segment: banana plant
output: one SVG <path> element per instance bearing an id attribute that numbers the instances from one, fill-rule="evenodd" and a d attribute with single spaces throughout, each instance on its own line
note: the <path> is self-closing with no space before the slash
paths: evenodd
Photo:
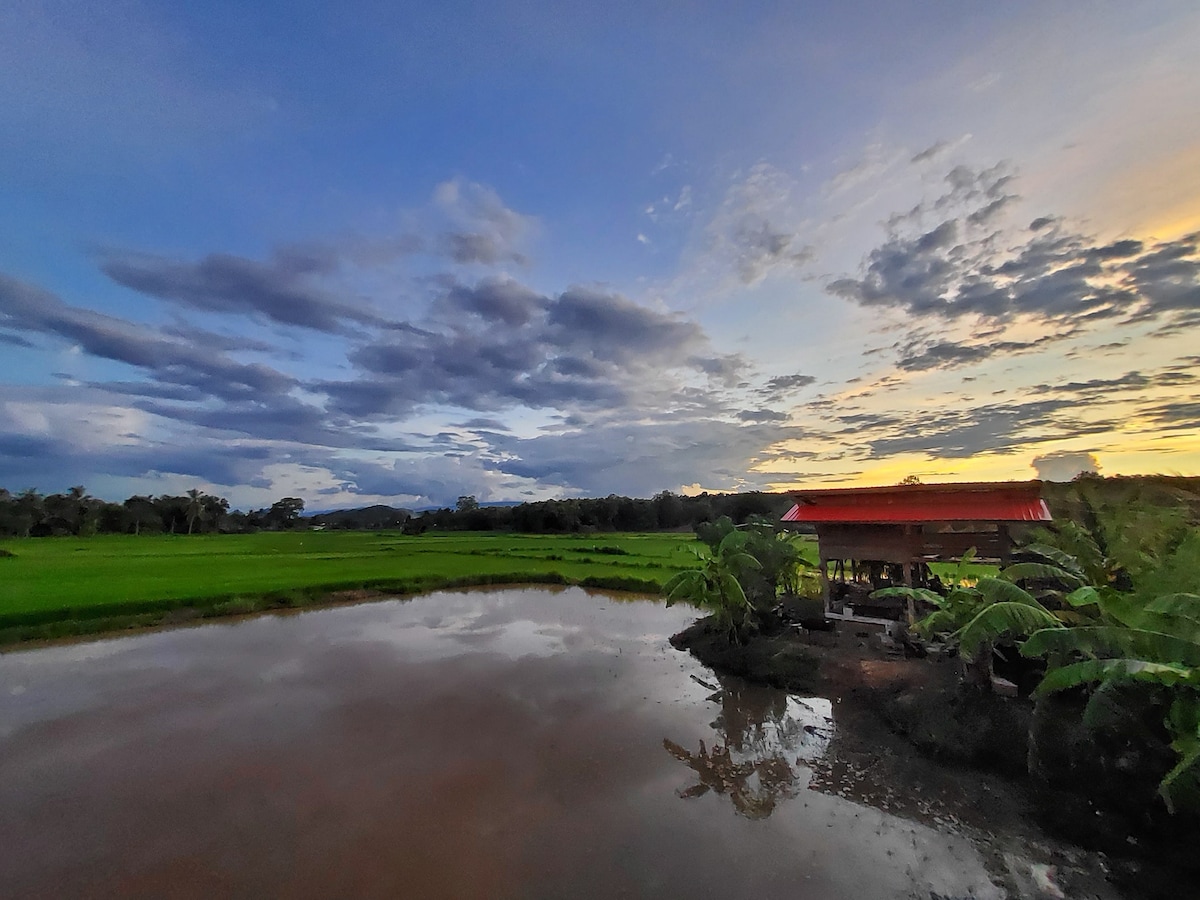
<path id="1" fill-rule="evenodd" d="M 1096 608 L 1096 624 L 1081 627 L 1044 629 L 1034 632 L 1020 649 L 1026 657 L 1046 657 L 1051 665 L 1034 696 L 1043 696 L 1077 687 L 1094 687 L 1084 715 L 1093 720 L 1113 687 L 1130 682 L 1157 684 L 1168 692 L 1171 704 L 1164 724 L 1179 760 L 1161 782 L 1158 791 L 1173 812 L 1178 793 L 1186 784 L 1191 791 L 1200 786 L 1200 595 L 1181 593 L 1164 595 L 1143 606 L 1109 589 L 1092 590 L 1075 598 Z"/>
<path id="2" fill-rule="evenodd" d="M 1009 567 L 997 577 L 984 576 L 973 585 L 968 583 L 968 568 L 974 557 L 973 547 L 959 562 L 946 597 L 922 588 L 900 587 L 889 588 L 873 593 L 873 597 L 902 597 L 910 601 L 921 600 L 936 607 L 935 611 L 915 624 L 915 630 L 923 636 L 942 635 L 949 643 L 956 644 L 965 663 L 967 679 L 985 693 L 992 691 L 993 659 L 997 644 L 1018 639 L 1041 629 L 1063 627 L 1059 618 L 1036 597 L 1015 582 L 1024 579 L 1073 584 L 1082 582 L 1071 567 L 1069 556 L 1062 561 L 1067 567 L 1058 566 L 1052 556 L 1045 557 L 1048 561 L 1019 563 Z"/>
<path id="3" fill-rule="evenodd" d="M 711 613 L 717 626 L 727 634 L 731 643 L 740 643 L 741 637 L 755 626 L 753 608 L 738 578 L 739 573 L 761 567 L 758 560 L 745 551 L 746 535 L 740 532 L 731 532 L 724 537 L 713 551 L 703 549 L 695 551 L 701 562 L 700 567 L 679 572 L 665 583 L 663 589 L 668 607 L 678 602 L 686 602 Z"/>

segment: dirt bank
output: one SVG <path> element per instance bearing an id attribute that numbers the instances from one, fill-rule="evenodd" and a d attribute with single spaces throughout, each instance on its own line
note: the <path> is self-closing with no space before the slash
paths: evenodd
<path id="1" fill-rule="evenodd" d="M 885 650 L 872 630 L 841 624 L 836 631 L 810 631 L 779 626 L 733 647 L 703 619 L 671 638 L 673 644 L 716 670 L 802 694 L 832 699 L 841 722 L 853 722 L 860 768 L 886 767 L 894 784 L 917 787 L 918 795 L 956 796 L 955 807 L 981 811 L 973 826 L 995 836 L 995 853 L 1003 855 L 1006 835 L 1038 841 L 1037 825 L 1064 841 L 1061 853 L 1069 857 L 1073 852 L 1102 854 L 1101 865 L 1130 897 L 1181 897 L 1181 885 L 1195 885 L 1200 877 L 1200 862 L 1193 851 L 1200 833 L 1200 817 L 1188 814 L 1169 815 L 1153 791 L 1160 776 L 1156 748 L 1122 747 L 1120 783 L 1107 776 L 1095 738 L 1088 738 L 1077 722 L 1079 709 L 1056 713 L 1025 698 L 1004 698 L 963 689 L 958 660 L 908 658 Z M 944 778 L 931 786 L 929 770 L 912 764 L 914 746 L 921 756 L 939 761 Z M 1145 768 L 1136 779 L 1130 777 L 1130 767 Z"/>

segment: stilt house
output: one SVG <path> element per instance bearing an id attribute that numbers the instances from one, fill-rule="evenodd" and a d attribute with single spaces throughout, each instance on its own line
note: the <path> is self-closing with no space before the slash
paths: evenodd
<path id="1" fill-rule="evenodd" d="M 1012 528 L 1051 520 L 1049 510 L 1040 494 L 1040 482 L 1007 483 L 911 484 L 885 487 L 813 490 L 795 493 L 795 504 L 783 517 L 784 524 L 815 526 L 819 547 L 819 561 L 826 615 L 831 618 L 879 621 L 900 618 L 904 613 L 900 601 L 870 600 L 871 591 L 900 584 L 938 589 L 941 582 L 929 567 L 930 562 L 955 561 L 974 546 L 977 559 L 1007 564 L 1012 550 Z"/>

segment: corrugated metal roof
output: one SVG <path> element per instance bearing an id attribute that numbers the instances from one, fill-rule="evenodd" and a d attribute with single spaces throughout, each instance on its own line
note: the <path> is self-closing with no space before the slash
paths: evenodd
<path id="1" fill-rule="evenodd" d="M 797 504 L 782 517 L 785 522 L 812 523 L 882 524 L 951 521 L 1030 522 L 1049 521 L 1051 517 L 1047 506 L 1040 496 L 1040 485 L 1036 482 L 1018 483 L 984 483 L 894 486 L 875 488 L 832 489 L 797 492 Z"/>

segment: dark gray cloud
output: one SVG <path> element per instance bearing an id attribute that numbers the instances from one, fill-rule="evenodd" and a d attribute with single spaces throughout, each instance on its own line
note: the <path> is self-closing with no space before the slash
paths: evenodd
<path id="1" fill-rule="evenodd" d="M 146 295 L 199 311 L 251 316 L 282 324 L 329 333 L 345 333 L 348 323 L 381 324 L 378 316 L 341 300 L 315 285 L 310 276 L 327 272 L 326 264 L 307 257 L 284 254 L 265 263 L 227 254 L 212 254 L 195 262 L 178 261 L 144 254 L 135 254 L 102 258 L 100 269 L 117 283 Z"/>
<path id="2" fill-rule="evenodd" d="M 390 330 L 351 351 L 349 359 L 359 372 L 352 380 L 318 382 L 313 386 L 330 396 L 330 408 L 346 415 L 369 418 L 406 416 L 419 406 L 439 404 L 486 412 L 511 407 L 616 409 L 638 404 L 653 410 L 688 396 L 672 371 L 713 375 L 736 370 L 738 360 L 712 356 L 706 336 L 696 323 L 642 306 L 620 295 L 577 286 L 555 297 L 545 297 L 509 279 L 487 279 L 472 287 L 452 283 L 435 304 L 435 328 Z"/>
<path id="3" fill-rule="evenodd" d="M 718 379 L 731 386 L 737 383 L 743 376 L 748 366 L 746 359 L 740 354 L 732 354 L 720 356 L 694 356 L 687 359 L 686 364 L 699 370 L 711 377 Z"/>
<path id="4" fill-rule="evenodd" d="M 1200 401 L 1190 399 L 1145 405 L 1138 412 L 1157 427 L 1163 430 L 1188 430 L 1200 428 Z"/>
<path id="5" fill-rule="evenodd" d="M 1103 244 L 1064 228 L 1057 218 L 1043 217 L 1032 221 L 1029 231 L 1007 248 L 999 247 L 997 233 L 979 229 L 990 224 L 1016 196 L 1007 191 L 1011 176 L 1001 166 L 979 172 L 959 166 L 947 174 L 948 192 L 932 204 L 923 204 L 889 220 L 890 237 L 867 255 L 860 276 L 838 278 L 826 285 L 830 293 L 869 307 L 891 307 L 924 319 L 971 316 L 1002 324 L 1024 315 L 1069 327 L 1084 327 L 1101 319 L 1123 318 L 1132 321 L 1200 311 L 1200 236 L 1194 234 L 1148 246 L 1131 238 Z M 1028 348 L 1018 342 L 1007 347 L 941 346 L 959 362 Z M 948 214 L 934 227 L 910 228 L 938 211 Z M 935 355 L 911 360 L 909 368 L 935 362 Z"/>
<path id="6" fill-rule="evenodd" d="M 770 393 L 781 393 L 799 390 L 809 386 L 816 382 L 815 376 L 803 374 L 793 374 L 772 377 L 767 382 L 763 390 Z"/>
<path id="7" fill-rule="evenodd" d="M 902 352 L 897 364 L 900 369 L 913 372 L 952 368 L 964 365 L 975 364 L 996 356 L 1001 356 L 1030 351 L 1070 336 L 1071 332 L 1049 335 L 1030 341 L 1000 341 L 977 343 L 963 343 L 944 341 L 918 348 L 910 346 Z"/>
<path id="8" fill-rule="evenodd" d="M 840 433 L 847 436 L 852 435 L 867 449 L 864 458 L 876 459 L 907 452 L 925 452 L 941 458 L 964 458 L 983 453 L 1013 453 L 1018 447 L 1109 431 L 1121 423 L 1111 419 L 1101 420 L 1084 419 L 1074 400 L 1055 398 L 1007 404 L 991 404 L 960 409 L 917 410 L 898 417 L 892 422 L 879 422 L 870 427 L 861 422 L 849 423 L 850 416 L 838 419 L 853 426 Z"/>
<path id="9" fill-rule="evenodd" d="M 493 278 L 483 280 L 473 287 L 456 284 L 445 294 L 443 304 L 447 309 L 476 315 L 486 321 L 498 321 L 509 326 L 518 326 L 526 324 L 545 308 L 549 302 L 547 298 L 510 278 Z"/>
<path id="10" fill-rule="evenodd" d="M 493 448 L 498 455 L 496 466 L 503 472 L 579 491 L 585 495 L 604 495 L 614 491 L 642 497 L 696 483 L 717 490 L 758 487 L 790 477 L 787 472 L 756 476 L 750 469 L 764 457 L 764 450 L 779 441 L 810 436 L 805 429 L 773 423 L 740 425 L 721 421 L 695 420 L 646 424 L 611 423 L 559 434 L 494 441 Z"/>
<path id="11" fill-rule="evenodd" d="M 534 220 L 507 207 L 496 192 L 485 186 L 459 178 L 439 184 L 434 194 L 434 204 L 451 226 L 442 233 L 439 243 L 441 252 L 460 265 L 494 265 L 509 261 L 524 265 L 529 261 L 522 251 L 522 245 L 536 226 Z"/>
<path id="12" fill-rule="evenodd" d="M 788 421 L 789 415 L 782 412 L 766 409 L 758 409 L 756 410 L 743 410 L 738 413 L 737 417 L 740 421 L 757 423 L 776 422 Z"/>
<path id="13" fill-rule="evenodd" d="M 127 364 L 145 371 L 160 383 L 192 388 L 209 396 L 227 399 L 240 399 L 283 394 L 295 385 L 295 380 L 265 365 L 240 363 L 227 356 L 180 340 L 170 339 L 148 327 L 66 304 L 49 292 L 0 274 L 0 323 L 12 330 L 51 335 L 76 344 L 90 355 Z"/>
<path id="14" fill-rule="evenodd" d="M 1121 391 L 1132 389 L 1139 390 L 1155 383 L 1157 379 L 1152 378 L 1136 371 L 1132 371 L 1115 378 L 1067 382 L 1054 385 L 1044 384 L 1038 385 L 1033 389 L 1038 393 L 1070 394 L 1079 396 L 1098 397 Z"/>
<path id="15" fill-rule="evenodd" d="M 232 485 L 248 484 L 265 463 L 283 458 L 282 452 L 260 445 L 240 445 L 232 448 L 228 443 L 198 435 L 188 442 L 159 443 L 144 441 L 101 447 L 76 445 L 62 436 L 41 436 L 12 431 L 0 421 L 0 471 L 4 472 L 7 485 L 35 486 L 44 491 L 60 490 L 74 484 L 88 484 L 99 473 L 112 477 L 140 478 L 160 474 L 184 475 L 215 484 Z"/>

